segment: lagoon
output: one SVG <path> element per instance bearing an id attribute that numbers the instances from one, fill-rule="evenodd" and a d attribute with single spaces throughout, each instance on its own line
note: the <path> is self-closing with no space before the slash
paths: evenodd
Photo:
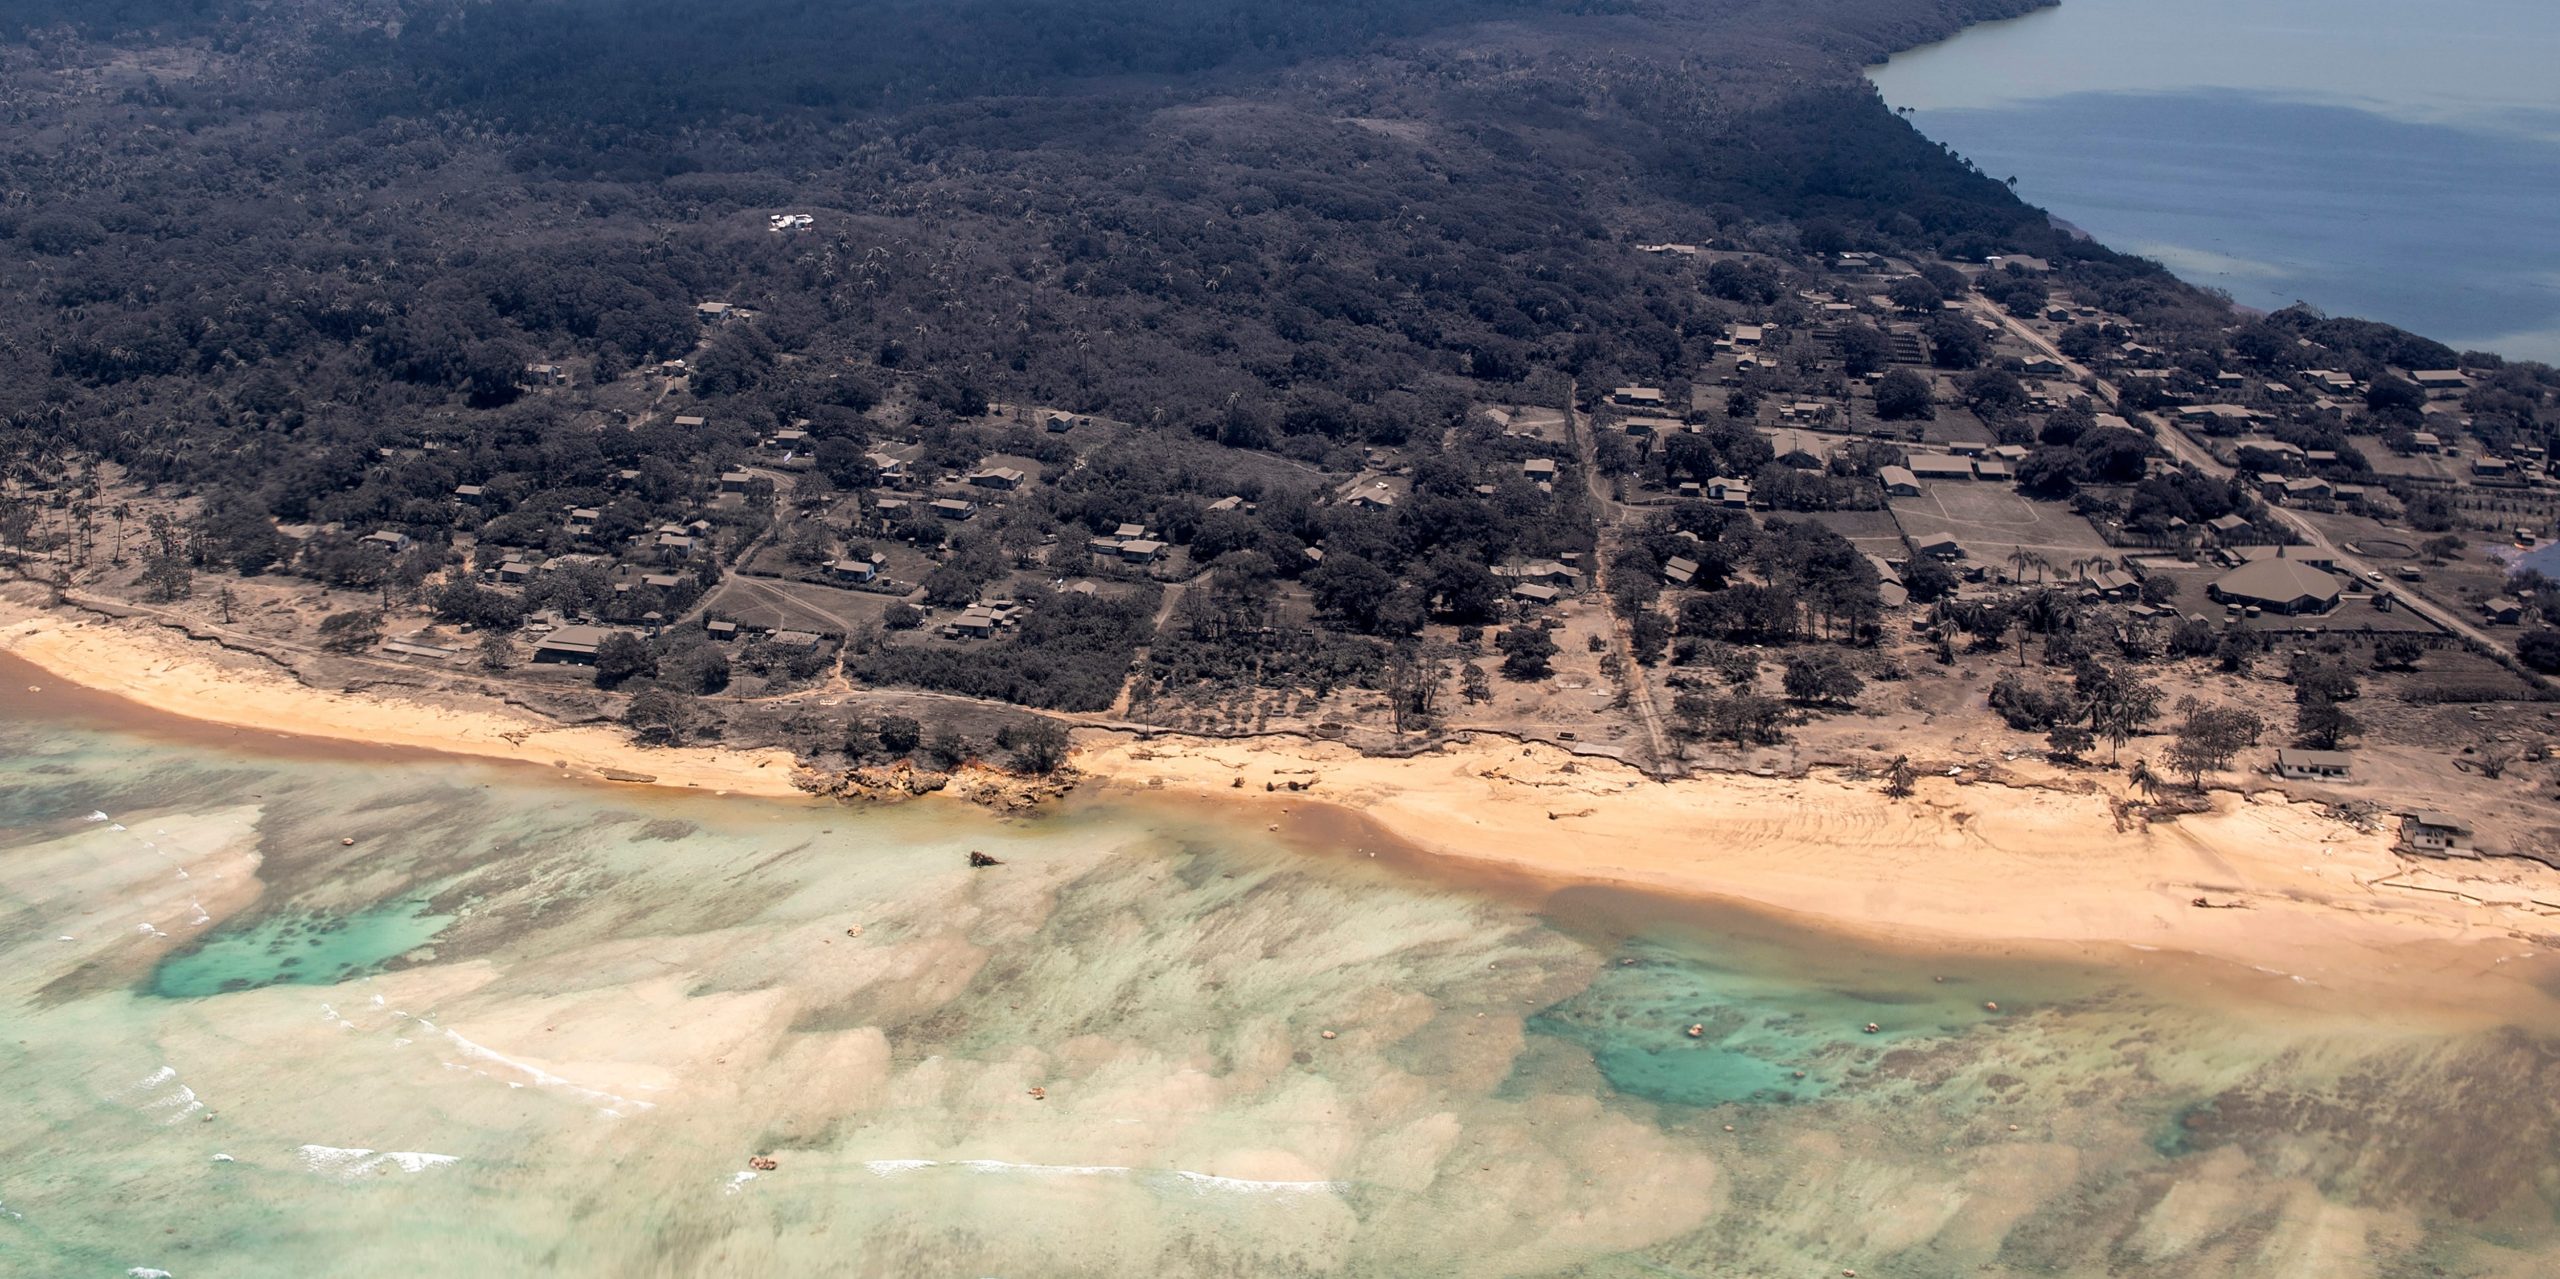
<path id="1" fill-rule="evenodd" d="M 2452 8 L 2393 0 L 2066 0 L 2057 8 L 1973 29 L 1874 69 L 1877 88 L 1920 129 L 1999 178 L 2015 176 L 2020 195 L 2115 248 L 2156 258 L 2189 279 L 2262 309 L 2306 302 L 2326 312 L 2386 320 L 2459 348 L 2560 361 L 2560 147 L 2560 8 L 2527 0 L 2481 0 Z"/>
<path id="2" fill-rule="evenodd" d="M 2560 1123 L 2543 1081 L 2560 1050 L 2560 1002 L 2523 983 L 2511 1007 L 2442 1010 L 2384 1005 L 2260 972 L 2127 948 L 2032 953 L 1896 946 L 1816 931 L 1710 902 L 1456 873 L 1417 855 L 1370 858 L 1354 823 L 1272 833 L 1255 813 L 1122 794 L 1013 819 L 942 801 L 873 809 L 562 783 L 539 771 L 412 756 L 359 760 L 61 713 L 0 693 L 0 1273 L 554 1275 L 1397 1276 L 1748 1274 L 2376 1274 L 2423 1263 L 2466 1273 L 2546 1274 L 2560 1259 Z M 279 969 L 297 946 L 329 962 Z M 2516 972 L 2549 963 L 2519 943 Z"/>

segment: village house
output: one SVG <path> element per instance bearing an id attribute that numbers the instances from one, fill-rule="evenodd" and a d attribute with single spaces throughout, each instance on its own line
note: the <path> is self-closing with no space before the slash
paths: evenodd
<path id="1" fill-rule="evenodd" d="M 2337 751 L 2284 748 L 2277 751 L 2275 765 L 2276 775 L 2291 780 L 2340 780 L 2348 777 L 2352 759 L 2347 753 Z"/>
<path id="2" fill-rule="evenodd" d="M 381 530 L 365 535 L 360 541 L 367 546 L 376 547 L 395 553 L 405 551 L 413 544 L 412 540 L 407 534 L 392 530 Z"/>
<path id="3" fill-rule="evenodd" d="M 1918 497 L 1923 491 L 1918 479 L 1910 469 L 1897 465 L 1887 465 L 1879 469 L 1879 477 L 1889 497 Z"/>
<path id="4" fill-rule="evenodd" d="M 979 509 L 975 502 L 961 499 L 943 498 L 935 500 L 928 505 L 932 514 L 939 518 L 956 521 L 965 521 L 974 518 Z"/>
<path id="5" fill-rule="evenodd" d="M 590 666 L 595 664 L 598 651 L 606 640 L 617 634 L 630 635 L 629 631 L 616 631 L 590 625 L 572 625 L 561 627 L 538 638 L 535 642 L 532 660 L 536 663 Z"/>
<path id="6" fill-rule="evenodd" d="M 1028 478 L 1024 471 L 1010 467 L 990 467 L 971 472 L 966 478 L 966 483 L 972 486 L 1010 492 L 1019 488 Z"/>
<path id="7" fill-rule="evenodd" d="M 481 505 L 486 499 L 486 489 L 479 485 L 458 485 L 452 492 L 452 496 L 458 501 L 464 504 L 476 506 Z"/>
<path id="8" fill-rule="evenodd" d="M 1972 463 L 1964 459 L 1942 455 L 1914 454 L 1907 457 L 1905 468 L 1920 481 L 1971 481 L 1976 477 Z"/>
<path id="9" fill-rule="evenodd" d="M 878 579 L 881 567 L 876 559 L 848 559 L 831 561 L 826 567 L 830 576 L 838 581 L 859 584 L 866 584 Z"/>
<path id="10" fill-rule="evenodd" d="M 1554 586 L 1567 591 L 1580 591 L 1583 578 L 1581 570 L 1554 560 L 1534 560 L 1516 565 L 1497 566 L 1491 570 L 1493 576 L 1515 582 L 1531 582 Z"/>
<path id="11" fill-rule="evenodd" d="M 2404 814 L 2400 830 L 2401 847 L 2414 851 L 2437 853 L 2449 853 L 2469 848 L 2473 831 L 2468 823 L 2440 811 L 2419 810 Z"/>

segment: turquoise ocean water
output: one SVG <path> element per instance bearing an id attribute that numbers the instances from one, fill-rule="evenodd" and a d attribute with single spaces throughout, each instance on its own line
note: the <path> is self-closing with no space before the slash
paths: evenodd
<path id="1" fill-rule="evenodd" d="M 14 1275 L 1135 1275 L 2550 1275 L 2560 1264 L 2552 1009 L 2539 1000 L 2484 1022 L 2287 1000 L 2282 979 L 2125 952 L 2077 960 L 1881 949 L 1719 908 L 1591 888 L 1549 893 L 1368 858 L 1208 807 L 1093 800 L 1029 821 L 939 803 L 876 811 L 578 786 L 455 762 L 292 755 L 54 717 L 24 696 L 0 707 L 0 1273 Z"/>

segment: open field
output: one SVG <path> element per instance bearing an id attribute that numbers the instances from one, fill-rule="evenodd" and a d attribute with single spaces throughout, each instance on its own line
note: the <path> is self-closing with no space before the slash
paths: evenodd
<path id="1" fill-rule="evenodd" d="M 2006 485 L 1974 482 L 1925 483 L 1922 496 L 1894 499 L 1891 510 L 1902 531 L 1916 540 L 1939 534 L 1952 535 L 1964 544 L 1972 563 L 1993 566 L 2020 549 L 2040 556 L 2062 571 L 2074 560 L 2114 554 L 2090 523 L 2060 504 L 2031 502 Z"/>

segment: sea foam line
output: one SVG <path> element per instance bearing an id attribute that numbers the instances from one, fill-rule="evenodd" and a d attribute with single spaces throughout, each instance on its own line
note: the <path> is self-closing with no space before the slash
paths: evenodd
<path id="1" fill-rule="evenodd" d="M 442 1035 L 462 1050 L 466 1056 L 493 1062 L 523 1073 L 538 1085 L 557 1088 L 588 1100 L 612 1104 L 602 1107 L 605 1114 L 621 1117 L 615 1106 L 630 1106 L 642 1109 L 654 1109 L 655 1103 L 626 1097 L 582 1085 L 527 1063 L 513 1059 L 477 1043 L 448 1028 L 438 1028 L 423 1018 L 415 1018 L 419 1025 Z"/>
<path id="2" fill-rule="evenodd" d="M 341 1179 L 351 1181 L 389 1166 L 409 1174 L 458 1163 L 460 1157 L 426 1152 L 378 1152 L 363 1148 L 342 1148 L 316 1144 L 299 1146 L 299 1152 L 310 1171 L 335 1175 Z"/>
<path id="3" fill-rule="evenodd" d="M 944 1161 L 921 1159 L 865 1160 L 864 1169 L 885 1179 L 938 1167 L 954 1167 L 984 1174 L 1014 1174 L 1051 1177 L 1078 1176 L 1122 1176 L 1153 1180 L 1162 1177 L 1197 1193 L 1286 1194 L 1327 1193 L 1344 1189 L 1345 1183 L 1327 1180 L 1261 1180 L 1234 1178 L 1180 1169 L 1157 1173 L 1125 1166 L 1096 1166 L 1019 1163 L 987 1159 Z"/>

